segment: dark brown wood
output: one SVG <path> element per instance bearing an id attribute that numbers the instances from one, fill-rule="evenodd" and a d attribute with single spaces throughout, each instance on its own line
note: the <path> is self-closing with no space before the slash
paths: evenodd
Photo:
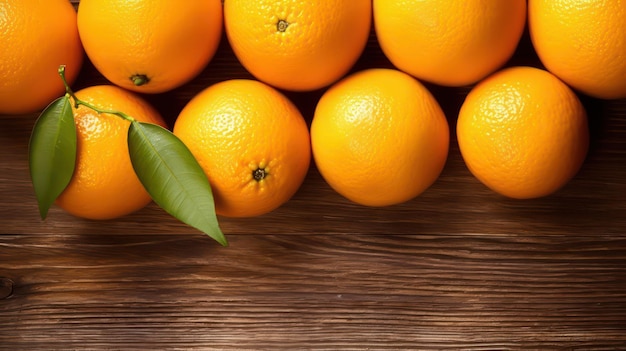
<path id="1" fill-rule="evenodd" d="M 28 140 L 36 115 L 0 117 L 0 327 L 0 350 L 65 349 L 304 350 L 410 350 L 439 349 L 500 350 L 626 350 L 626 100 L 606 101 L 580 96 L 589 114 L 592 139 L 589 155 L 580 173 L 562 191 L 540 200 L 514 201 L 492 193 L 472 177 L 462 162 L 454 133 L 456 114 L 469 87 L 455 89 L 428 85 L 444 108 L 453 131 L 449 160 L 439 180 L 420 197 L 400 205 L 384 208 L 358 207 L 339 196 L 325 183 L 313 165 L 299 193 L 283 207 L 267 215 L 248 219 L 219 219 L 231 245 L 225 249 L 197 231 L 177 221 L 153 204 L 134 214 L 113 221 L 84 221 L 53 208 L 45 221 L 40 220 L 28 172 L 27 157 Z M 224 37 L 217 55 L 201 75 L 188 84 L 167 94 L 144 96 L 162 112 L 171 125 L 186 102 L 206 86 L 225 79 L 251 77 L 236 60 Z M 375 67 L 392 67 L 379 49 L 373 32 L 367 49 L 353 70 Z M 321 91 L 306 93 L 285 93 L 298 105 L 309 123 Z M 509 65 L 539 65 L 527 34 Z M 88 61 L 74 89 L 106 82 Z"/>

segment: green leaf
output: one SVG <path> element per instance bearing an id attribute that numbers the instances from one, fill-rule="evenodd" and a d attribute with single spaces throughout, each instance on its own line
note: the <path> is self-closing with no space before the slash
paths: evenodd
<path id="1" fill-rule="evenodd" d="M 39 208 L 41 218 L 45 219 L 49 209 L 56 199 L 68 185 L 72 177 L 76 163 L 77 143 L 76 129 L 73 114 L 69 97 L 67 95 L 53 101 L 40 115 L 34 126 L 29 143 L 29 163 L 30 173 Z"/>
<path id="2" fill-rule="evenodd" d="M 213 195 L 209 182 L 202 168 L 189 150 L 180 139 L 166 129 L 154 124 L 132 121 L 128 135 L 128 144 L 131 161 L 138 177 L 154 201 L 167 212 L 179 220 L 205 233 L 224 246 L 228 243 L 219 227 L 215 211 Z"/>

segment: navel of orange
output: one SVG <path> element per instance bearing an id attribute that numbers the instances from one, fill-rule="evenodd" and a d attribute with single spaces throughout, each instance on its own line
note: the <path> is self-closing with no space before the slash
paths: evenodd
<path id="1" fill-rule="evenodd" d="M 309 132 L 305 121 L 295 105 L 277 90 L 259 81 L 235 79 L 221 82 L 207 88 L 191 99 L 178 116 L 173 131 L 188 147 L 203 168 L 212 186 L 217 214 L 232 217 L 246 217 L 262 215 L 276 209 L 289 200 L 299 188 L 307 173 L 311 157 Z"/>

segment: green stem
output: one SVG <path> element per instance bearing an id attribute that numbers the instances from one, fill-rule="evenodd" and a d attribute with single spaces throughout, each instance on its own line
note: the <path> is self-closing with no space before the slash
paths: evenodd
<path id="1" fill-rule="evenodd" d="M 102 109 L 92 104 L 82 100 L 78 99 L 75 94 L 70 87 L 66 79 L 65 74 L 65 65 L 60 65 L 58 71 L 61 78 L 65 87 L 66 93 L 74 102 L 74 107 L 78 109 L 78 106 L 82 105 L 93 110 L 99 114 L 109 114 L 117 116 L 126 120 L 130 122 L 134 122 L 136 120 L 134 118 L 124 112 L 113 110 Z"/>

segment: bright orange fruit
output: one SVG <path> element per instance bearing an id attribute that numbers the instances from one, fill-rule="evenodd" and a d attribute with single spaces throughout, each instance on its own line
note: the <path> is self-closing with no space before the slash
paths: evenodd
<path id="1" fill-rule="evenodd" d="M 355 63 L 364 49 L 370 32 L 371 20 L 371 0 L 319 0 L 315 1 L 303 0 L 229 0 L 224 3 L 225 29 L 230 43 L 238 59 L 247 70 L 258 79 L 281 89 L 302 91 L 318 89 L 329 85 L 346 74 Z"/>
<path id="2" fill-rule="evenodd" d="M 457 137 L 461 153 L 469 170 L 486 186 L 505 196 L 522 199 L 546 196 L 563 187 L 579 170 L 586 156 L 589 142 L 588 124 L 585 110 L 578 98 L 570 88 L 549 72 L 532 67 L 513 67 L 494 74 L 481 82 L 470 91 L 460 110 L 457 125 Z"/>
<path id="3" fill-rule="evenodd" d="M 152 200 L 134 172 L 128 151 L 127 136 L 130 122 L 110 114 L 100 114 L 89 108 L 80 106 L 74 109 L 74 115 L 77 131 L 77 156 L 75 172 L 69 184 L 56 202 L 64 210 L 76 216 L 91 219 L 111 219 L 131 213 L 145 206 Z M 77 97 L 102 109 L 121 111 L 140 121 L 158 124 L 165 127 L 165 123 L 157 111 L 143 99 L 132 93 L 115 86 L 102 85 L 89 87 L 76 92 Z"/>
<path id="4" fill-rule="evenodd" d="M 0 114 L 22 114 L 40 111 L 55 99 L 63 95 L 65 91 L 63 83 L 58 74 L 59 65 L 66 65 L 66 78 L 71 85 L 77 77 L 82 65 L 84 54 L 79 37 L 76 24 L 76 11 L 68 0 L 22 0 L 16 1 L 0 0 L 0 40 L 2 47 L 0 51 Z"/>
<path id="5" fill-rule="evenodd" d="M 228 80 L 211 86 L 198 94 L 184 107 L 176 121 L 173 131 L 188 147 L 206 173 L 213 190 L 217 214 L 230 217 L 248 217 L 262 215 L 277 208 L 289 200 L 296 192 L 306 176 L 310 161 L 310 140 L 307 125 L 297 108 L 283 95 L 272 87 L 255 80 Z"/>
<path id="6" fill-rule="evenodd" d="M 403 1 L 373 0 L 374 21 L 377 37 L 383 52 L 396 67 L 420 79 L 447 86 L 459 86 L 473 84 L 504 65 L 513 54 L 522 35 L 526 19 L 526 0 L 407 0 Z"/>
<path id="7" fill-rule="evenodd" d="M 547 69 L 578 91 L 594 97 L 608 99 L 626 98 L 626 3 L 622 0 L 529 0 L 529 28 L 533 44 L 538 55 Z"/>
<path id="8" fill-rule="evenodd" d="M 211 60 L 217 49 L 222 34 L 222 5 L 220 0 L 189 1 L 153 0 L 81 0 L 78 9 L 78 29 L 87 54 L 97 69 L 111 82 L 121 87 L 141 93 L 159 93 L 171 90 L 187 82 L 199 74 Z"/>
<path id="9" fill-rule="evenodd" d="M 319 100 L 311 126 L 312 150 L 318 170 L 331 187 L 346 198 L 360 204 L 372 206 L 385 206 L 404 202 L 420 194 L 436 181 L 445 164 L 449 145 L 449 127 L 443 112 L 434 97 L 421 83 L 407 74 L 392 69 L 368 69 L 351 75 L 332 86 Z"/>

